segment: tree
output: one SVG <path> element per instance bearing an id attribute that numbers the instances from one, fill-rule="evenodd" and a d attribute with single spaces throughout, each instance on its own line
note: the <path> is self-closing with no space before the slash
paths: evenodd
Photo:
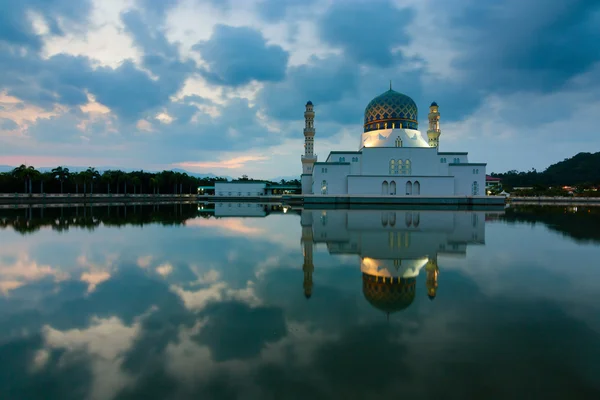
<path id="1" fill-rule="evenodd" d="M 60 166 L 51 170 L 52 173 L 54 178 L 60 181 L 60 191 L 62 195 L 63 193 L 63 183 L 64 181 L 69 179 L 70 177 L 70 172 L 68 168 L 64 168 Z"/>
<path id="2" fill-rule="evenodd" d="M 25 181 L 25 193 L 32 194 L 32 180 L 38 176 L 39 172 L 32 166 L 27 166 L 23 164 L 16 168 L 12 170 L 12 175 L 16 178 Z"/>
<path id="3" fill-rule="evenodd" d="M 85 180 L 90 182 L 90 195 L 93 195 L 93 187 L 94 181 L 96 181 L 100 178 L 100 174 L 99 173 L 96 169 L 92 167 L 88 167 L 88 168 L 84 173 Z"/>

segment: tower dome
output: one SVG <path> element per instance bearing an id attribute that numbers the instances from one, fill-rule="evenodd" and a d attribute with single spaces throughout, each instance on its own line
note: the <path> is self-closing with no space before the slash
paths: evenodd
<path id="1" fill-rule="evenodd" d="M 382 277 L 363 273 L 363 294 L 367 301 L 374 307 L 387 313 L 391 313 L 405 309 L 411 305 L 415 297 L 415 292 L 416 278 Z"/>
<path id="2" fill-rule="evenodd" d="M 365 110 L 364 117 L 364 132 L 382 129 L 398 128 L 418 130 L 418 109 L 413 99 L 406 95 L 395 91 L 390 88 L 389 90 L 370 101 Z"/>

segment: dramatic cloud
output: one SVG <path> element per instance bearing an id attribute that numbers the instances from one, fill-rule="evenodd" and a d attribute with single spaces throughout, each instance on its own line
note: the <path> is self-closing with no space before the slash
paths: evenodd
<path id="1" fill-rule="evenodd" d="M 474 0 L 393 2 L 386 0 L 329 1 L 261 0 L 240 3 L 216 0 L 103 2 L 95 0 L 73 2 L 65 0 L 0 0 L 0 149 L 0 164 L 70 163 L 80 159 L 83 151 L 93 164 L 148 169 L 182 166 L 201 172 L 265 178 L 299 175 L 297 156 L 302 150 L 303 105 L 310 99 L 315 105 L 316 147 L 323 158 L 329 150 L 356 149 L 365 105 L 389 86 L 412 97 L 418 105 L 421 131 L 426 123 L 427 107 L 434 100 L 441 106 L 442 151 L 470 151 L 472 161 L 487 162 L 490 170 L 541 168 L 599 144 L 590 111 L 598 107 L 600 88 L 600 4 L 594 0 L 547 1 L 542 8 L 534 1 L 502 0 L 491 5 Z"/>
<path id="2" fill-rule="evenodd" d="M 401 60 L 400 55 L 394 51 L 395 47 L 408 43 L 409 39 L 406 29 L 413 17 L 413 12 L 409 9 L 400 10 L 394 6 L 392 2 L 387 0 L 365 1 L 360 0 L 351 2 L 336 2 L 326 13 L 319 22 L 319 27 L 323 40 L 332 45 L 341 47 L 351 59 L 359 63 L 384 67 L 389 66 L 393 63 Z"/>
<path id="3" fill-rule="evenodd" d="M 196 44 L 193 48 L 198 51 L 209 66 L 209 70 L 202 73 L 210 83 L 232 86 L 245 85 L 253 80 L 262 81 L 279 81 L 284 78 L 289 54 L 279 46 L 267 44 L 266 40 L 260 32 L 248 27 L 232 27 L 225 25 L 216 25 L 210 39 Z"/>

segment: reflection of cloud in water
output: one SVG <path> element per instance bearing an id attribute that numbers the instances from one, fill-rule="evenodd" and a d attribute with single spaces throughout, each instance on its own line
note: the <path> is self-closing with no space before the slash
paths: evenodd
<path id="1" fill-rule="evenodd" d="M 80 352 L 84 352 L 90 361 L 93 374 L 93 380 L 89 392 L 89 397 L 93 399 L 111 399 L 125 387 L 133 382 L 133 377 L 127 374 L 121 367 L 123 363 L 125 353 L 131 349 L 135 338 L 140 333 L 140 324 L 137 322 L 129 326 L 124 325 L 122 321 L 115 317 L 105 319 L 93 318 L 88 328 L 60 331 L 47 326 L 43 329 L 46 345 L 50 348 L 67 350 L 58 363 L 67 363 L 76 361 Z"/>
<path id="2" fill-rule="evenodd" d="M 142 256 L 138 257 L 137 261 L 137 265 L 141 268 L 147 268 L 150 264 L 153 258 L 153 256 L 152 255 L 148 255 L 146 256 Z"/>
<path id="3" fill-rule="evenodd" d="M 207 219 L 197 218 L 186 222 L 186 226 L 218 229 L 222 233 L 246 236 L 248 235 L 252 236 L 264 234 L 266 232 L 260 228 L 247 226 L 243 219 Z"/>
<path id="4" fill-rule="evenodd" d="M 82 273 L 80 280 L 89 283 L 88 289 L 88 293 L 94 291 L 97 285 L 107 280 L 111 277 L 110 273 L 106 271 L 94 271 L 90 272 L 86 272 Z"/>
<path id="5" fill-rule="evenodd" d="M 53 277 L 56 282 L 68 279 L 69 275 L 48 265 L 42 265 L 31 259 L 28 254 L 19 254 L 17 259 L 12 265 L 0 264 L 0 291 L 5 295 L 9 295 L 10 291 L 32 282 L 41 280 L 48 277 Z"/>
<path id="6" fill-rule="evenodd" d="M 168 276 L 169 275 L 173 272 L 173 266 L 167 262 L 156 267 L 156 272 L 160 275 L 164 277 Z"/>

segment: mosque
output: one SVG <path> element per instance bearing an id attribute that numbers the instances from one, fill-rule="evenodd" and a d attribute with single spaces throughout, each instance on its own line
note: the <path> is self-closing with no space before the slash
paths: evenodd
<path id="1" fill-rule="evenodd" d="M 313 102 L 307 101 L 305 109 L 304 147 L 305 151 L 301 158 L 303 171 L 301 181 L 303 195 L 373 195 L 406 196 L 485 196 L 486 163 L 468 163 L 468 152 L 440 152 L 440 116 L 438 104 L 434 102 L 429 106 L 427 142 L 418 129 L 418 107 L 408 95 L 393 91 L 390 84 L 389 90 L 371 100 L 365 109 L 363 131 L 357 151 L 331 151 L 324 162 L 319 162 L 314 151 L 315 128 L 314 123 L 315 114 Z"/>
<path id="2" fill-rule="evenodd" d="M 372 307 L 388 315 L 408 308 L 418 295 L 422 295 L 432 300 L 437 297 L 439 276 L 438 255 L 465 258 L 468 245 L 485 245 L 485 220 L 488 212 L 482 211 L 384 210 L 305 210 L 301 212 L 303 263 L 303 286 L 305 298 L 313 296 L 313 275 L 315 268 L 313 256 L 314 246 L 325 244 L 330 254 L 356 255 L 360 268 L 363 296 Z M 425 273 L 424 287 L 419 288 L 417 277 Z"/>

